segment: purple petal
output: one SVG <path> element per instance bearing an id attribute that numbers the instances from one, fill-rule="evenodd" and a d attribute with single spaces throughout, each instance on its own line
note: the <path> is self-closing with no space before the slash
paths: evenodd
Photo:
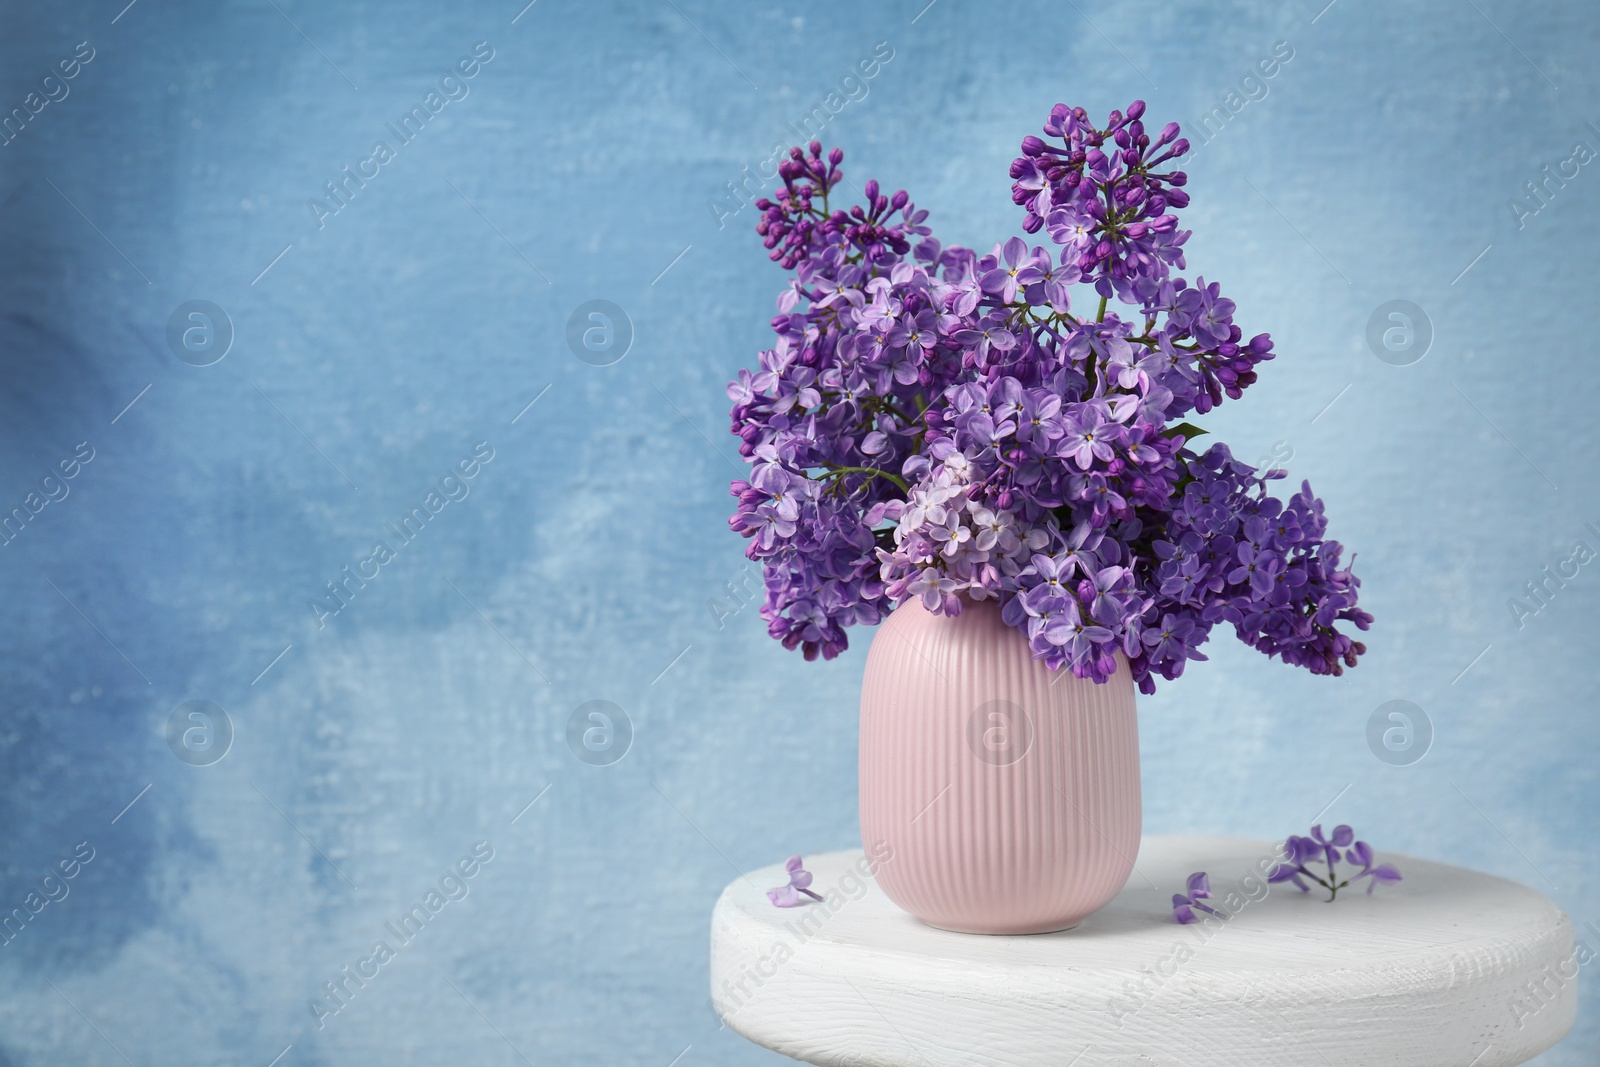
<path id="1" fill-rule="evenodd" d="M 803 858 L 799 855 L 794 855 L 787 860 L 785 866 L 786 872 L 792 876 L 798 871 L 803 869 Z"/>
<path id="2" fill-rule="evenodd" d="M 1307 837 L 1291 837 L 1293 849 L 1290 856 L 1293 863 L 1300 864 L 1319 857 L 1323 849 L 1314 839 Z"/>
<path id="3" fill-rule="evenodd" d="M 798 906 L 801 902 L 800 897 L 796 889 L 790 885 L 766 890 L 766 894 L 770 902 L 775 906 L 781 908 L 792 908 Z"/>
<path id="4" fill-rule="evenodd" d="M 1331 842 L 1334 845 L 1342 848 L 1350 845 L 1354 839 L 1353 830 L 1349 825 L 1341 824 L 1335 828 Z"/>
<path id="5" fill-rule="evenodd" d="M 1187 881 L 1187 888 L 1191 898 L 1208 898 L 1210 894 L 1208 877 L 1206 872 L 1197 872 L 1190 875 Z"/>
<path id="6" fill-rule="evenodd" d="M 1002 292 L 1010 280 L 1010 274 L 1006 271 L 998 268 L 984 273 L 979 280 L 980 288 L 985 292 L 994 294 Z"/>
<path id="7" fill-rule="evenodd" d="M 1176 922 L 1180 924 L 1189 924 L 1197 921 L 1197 917 L 1191 908 L 1186 904 L 1176 904 L 1173 910 L 1173 916 Z"/>
<path id="8" fill-rule="evenodd" d="M 1399 871 L 1393 866 L 1389 864 L 1382 864 L 1373 868 L 1371 872 L 1375 882 L 1381 882 L 1385 884 L 1393 884 L 1402 881 L 1402 877 Z"/>

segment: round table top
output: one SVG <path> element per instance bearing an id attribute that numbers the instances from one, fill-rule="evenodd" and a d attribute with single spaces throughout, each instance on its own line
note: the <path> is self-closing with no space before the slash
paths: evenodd
<path id="1" fill-rule="evenodd" d="M 781 863 L 737 879 L 722 892 L 711 919 L 712 1001 L 727 1025 L 755 1042 L 805 1062 L 824 1065 L 1131 1067 L 1321 1067 L 1505 1067 L 1523 1062 L 1559 1041 L 1575 1020 L 1577 968 L 1591 957 L 1560 908 L 1532 889 L 1485 874 L 1395 854 L 1378 857 L 1399 867 L 1405 881 L 1367 894 L 1345 890 L 1334 903 L 1284 884 L 1268 887 L 1256 872 L 1270 867 L 1274 844 L 1226 838 L 1145 837 L 1130 883 L 1111 903 L 1068 932 L 1022 936 L 963 935 L 928 927 L 893 905 L 868 876 L 859 849 L 805 857 L 824 902 L 780 910 L 763 893 L 788 881 Z M 1209 872 L 1213 901 L 1228 919 L 1181 926 L 1171 918 L 1171 897 L 1199 869 Z"/>

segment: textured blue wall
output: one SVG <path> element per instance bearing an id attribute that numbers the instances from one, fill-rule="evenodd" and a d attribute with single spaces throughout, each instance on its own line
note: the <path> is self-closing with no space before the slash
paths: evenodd
<path id="1" fill-rule="evenodd" d="M 948 242 L 988 243 L 1013 233 L 1006 164 L 1057 99 L 1104 111 L 1144 96 L 1157 123 L 1239 106 L 1192 164 L 1191 269 L 1223 280 L 1250 328 L 1271 330 L 1282 354 L 1255 390 L 1212 422 L 1245 458 L 1276 457 L 1325 494 L 1378 621 L 1361 668 L 1339 680 L 1312 679 L 1219 639 L 1206 666 L 1142 704 L 1147 829 L 1282 836 L 1326 806 L 1377 844 L 1487 869 L 1546 891 L 1580 921 L 1600 918 L 1593 652 L 1600 566 L 1585 566 L 1531 616 L 1507 605 L 1582 538 L 1598 549 L 1593 303 L 1600 178 L 1593 162 L 1534 201 L 1523 185 L 1600 141 L 1594 12 L 1493 1 L 1408 7 L 1353 0 L 1228 5 L 772 4 L 349 4 L 98 2 L 6 6 L 0 41 L 0 109 L 23 108 L 1 148 L 0 508 L 39 509 L 0 550 L 5 679 L 0 758 L 4 910 L 57 896 L 0 948 L 0 1064 L 268 1064 L 298 1065 L 582 1063 L 690 1065 L 778 1062 L 718 1026 L 706 1004 L 706 913 L 735 870 L 855 842 L 855 705 L 865 641 L 828 665 L 783 652 L 730 590 L 755 582 L 724 522 L 735 461 L 721 386 L 761 348 L 779 279 L 728 192 L 881 40 L 894 56 L 826 127 L 856 176 L 910 188 Z M 453 899 L 322 1026 L 307 1005 L 442 881 Z M 1365 740 L 1372 711 L 1398 698 L 1424 709 L 1435 737 L 1420 763 L 1380 763 Z M 623 708 L 635 737 L 620 763 L 585 765 L 568 745 L 568 717 L 593 699 Z M 1368 348 L 1368 317 L 1390 299 L 1424 308 L 1434 336 L 1424 359 L 1395 367 Z M 624 308 L 632 344 L 580 360 L 566 342 L 568 315 L 589 299 Z M 212 301 L 232 323 L 229 349 L 197 319 L 192 350 L 169 344 L 168 321 L 188 301 Z M 1600 1006 L 1588 992 L 1577 1032 L 1540 1064 L 1588 1064 L 1600 1042 Z M 232 748 L 213 764 L 202 720 L 168 721 L 190 699 L 225 708 Z M 373 575 L 334 615 L 308 608 L 348 566 Z M 1264 88 L 1227 97 L 1279 41 L 1294 53 Z M 346 166 L 370 176 L 346 203 L 307 207 Z M 438 113 L 406 143 L 387 130 L 433 91 Z M 386 525 L 437 508 L 408 544 Z M 440 80 L 483 41 L 471 79 Z"/>

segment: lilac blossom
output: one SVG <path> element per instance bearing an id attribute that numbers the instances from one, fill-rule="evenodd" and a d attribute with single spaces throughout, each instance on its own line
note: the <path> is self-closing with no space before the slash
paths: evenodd
<path id="1" fill-rule="evenodd" d="M 1325 837 L 1320 824 L 1312 827 L 1310 837 L 1290 836 L 1284 844 L 1284 858 L 1267 877 L 1270 883 L 1290 882 L 1303 892 L 1309 892 L 1308 880 L 1329 891 L 1328 901 L 1334 900 L 1339 890 L 1350 886 L 1364 878 L 1369 879 L 1366 890 L 1369 896 L 1379 884 L 1394 884 L 1403 880 L 1400 872 L 1391 864 L 1373 864 L 1374 852 L 1366 842 L 1356 840 L 1352 828 L 1347 825 L 1337 826 L 1329 837 Z M 1342 860 L 1361 869 L 1343 880 L 1338 878 L 1336 864 Z M 1323 864 L 1323 874 L 1314 873 L 1307 864 Z"/>
<path id="2" fill-rule="evenodd" d="M 1205 431 L 1188 420 L 1240 396 L 1275 353 L 1269 334 L 1246 336 L 1219 282 L 1182 276 L 1188 232 L 1177 224 L 1189 179 L 1177 165 L 1190 148 L 1175 124 L 1147 131 L 1142 101 L 1096 125 L 1083 110 L 1058 105 L 1010 168 L 1022 232 L 984 251 L 940 244 L 907 194 L 865 182 L 861 204 L 840 205 L 842 151 L 814 143 L 791 151 L 778 170 L 783 187 L 758 203 L 758 230 L 773 259 L 793 273 L 777 301 L 772 345 L 728 387 L 732 427 L 751 472 L 731 486 L 738 505 L 729 525 L 748 539 L 747 556 L 762 563 L 767 596 L 761 612 L 773 637 L 810 658 L 833 658 L 848 646 L 847 627 L 877 624 L 898 604 L 916 597 L 931 611 L 953 615 L 974 600 L 994 599 L 1046 666 L 1103 682 L 1124 662 L 1143 692 L 1181 675 L 1216 626 L 1227 623 L 1252 648 L 1318 674 L 1340 674 L 1366 650 L 1346 629 L 1366 630 L 1372 618 L 1357 606 L 1358 583 L 1308 484 L 1283 501 L 1267 491 L 1283 471 L 1256 471 L 1220 443 L 1196 445 Z"/>
<path id="3" fill-rule="evenodd" d="M 769 889 L 765 892 L 769 900 L 775 907 L 790 908 L 804 904 L 801 895 L 820 902 L 823 897 L 809 888 L 813 880 L 813 875 L 804 868 L 802 857 L 796 854 L 786 861 L 786 870 L 790 880 L 783 886 Z"/>
<path id="4" fill-rule="evenodd" d="M 1195 872 L 1188 877 L 1185 894 L 1175 894 L 1172 899 L 1172 908 L 1174 920 L 1181 924 L 1190 924 L 1200 920 L 1196 910 L 1214 916 L 1220 915 L 1217 911 L 1202 901 L 1211 897 L 1207 872 Z"/>
<path id="5" fill-rule="evenodd" d="M 1304 893 L 1309 892 L 1308 880 L 1329 891 L 1328 903 L 1335 899 L 1339 890 L 1349 887 L 1364 878 L 1369 879 L 1366 891 L 1370 896 L 1378 884 L 1393 885 L 1403 880 L 1400 872 L 1391 864 L 1373 864 L 1374 852 L 1366 842 L 1357 840 L 1351 827 L 1344 825 L 1337 826 L 1330 836 L 1324 837 L 1321 824 L 1312 827 L 1309 838 L 1291 835 L 1283 845 L 1283 858 L 1268 875 L 1268 883 L 1292 883 Z M 1228 917 L 1201 902 L 1211 897 L 1207 872 L 1196 872 L 1187 879 L 1186 892 L 1172 896 L 1173 919 L 1182 925 L 1199 921 L 1198 911 L 1224 918 Z M 1361 869 L 1340 881 L 1335 865 L 1342 860 Z M 1324 874 L 1319 875 L 1306 866 L 1313 863 L 1324 865 Z"/>

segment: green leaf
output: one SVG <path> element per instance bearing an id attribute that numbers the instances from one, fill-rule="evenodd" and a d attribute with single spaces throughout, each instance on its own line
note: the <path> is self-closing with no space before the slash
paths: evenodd
<path id="1" fill-rule="evenodd" d="M 1198 436 L 1205 435 L 1208 431 L 1187 422 L 1182 422 L 1162 432 L 1164 437 L 1171 438 L 1182 435 L 1186 440 L 1192 440 Z"/>

